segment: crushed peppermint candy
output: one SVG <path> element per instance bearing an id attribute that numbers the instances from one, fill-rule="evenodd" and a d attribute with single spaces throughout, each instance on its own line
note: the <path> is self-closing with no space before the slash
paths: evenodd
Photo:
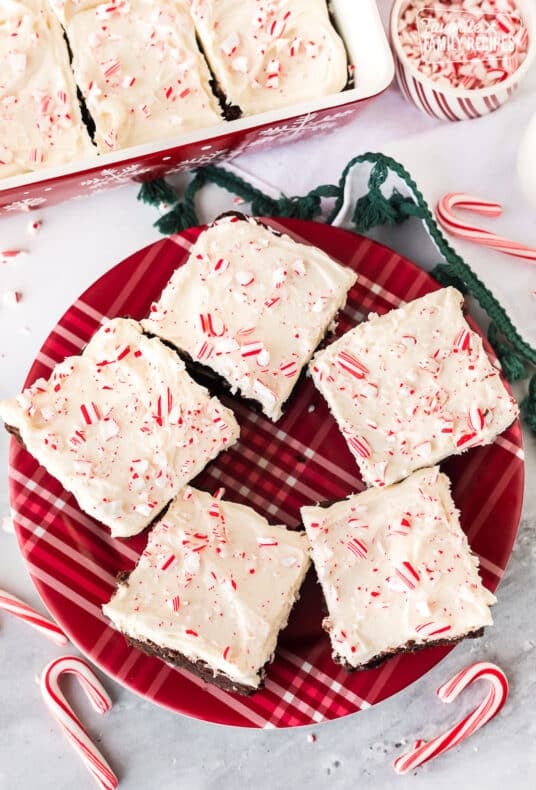
<path id="1" fill-rule="evenodd" d="M 30 221 L 27 225 L 27 231 L 29 235 L 36 235 L 41 228 L 43 224 L 43 220 L 39 219 L 35 219 Z"/>
<path id="2" fill-rule="evenodd" d="M 411 0 L 401 7 L 398 22 L 398 37 L 404 53 L 410 64 L 426 77 L 441 86 L 471 90 L 481 90 L 502 83 L 515 73 L 528 56 L 528 30 L 515 0 L 453 0 L 431 3 L 427 0 Z"/>
<path id="3" fill-rule="evenodd" d="M 245 57 L 235 57 L 232 62 L 232 67 L 234 71 L 245 74 L 248 69 L 248 65 L 247 61 Z"/>
<path id="4" fill-rule="evenodd" d="M 22 292 L 14 290 L 8 290 L 1 293 L 2 305 L 9 307 L 14 307 L 22 300 L 23 296 Z"/>
<path id="5" fill-rule="evenodd" d="M 12 261 L 15 259 L 28 254 L 27 250 L 21 249 L 14 248 L 10 249 L 0 250 L 0 263 L 7 263 Z"/>
<path id="6" fill-rule="evenodd" d="M 232 32 L 227 38 L 222 41 L 220 45 L 223 52 L 228 56 L 233 55 L 236 51 L 240 43 L 240 38 L 237 32 Z"/>
<path id="7" fill-rule="evenodd" d="M 279 545 L 278 541 L 274 538 L 270 537 L 257 537 L 257 544 L 262 547 L 274 547 Z"/>

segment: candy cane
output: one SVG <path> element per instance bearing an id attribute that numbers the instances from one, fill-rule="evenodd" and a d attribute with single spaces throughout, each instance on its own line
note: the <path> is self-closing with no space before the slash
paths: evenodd
<path id="1" fill-rule="evenodd" d="M 486 697 L 476 709 L 443 734 L 429 741 L 418 740 L 412 750 L 398 757 L 394 763 L 395 771 L 399 774 L 405 774 L 417 767 L 456 746 L 483 726 L 499 712 L 505 703 L 508 695 L 508 681 L 503 671 L 496 665 L 486 662 L 477 662 L 463 669 L 438 689 L 436 693 L 443 702 L 451 703 L 471 682 L 480 679 L 489 680 L 490 688 Z"/>
<path id="2" fill-rule="evenodd" d="M 508 239 L 492 232 L 460 221 L 453 212 L 455 208 L 468 210 L 483 215 L 494 217 L 500 216 L 502 212 L 501 204 L 480 199 L 465 193 L 448 193 L 438 201 L 435 211 L 438 223 L 450 234 L 474 243 L 481 244 L 509 255 L 536 262 L 536 249 Z"/>
<path id="3" fill-rule="evenodd" d="M 68 644 L 68 639 L 60 628 L 48 618 L 40 614 L 20 599 L 4 590 L 0 588 L 0 608 L 20 618 L 59 645 L 64 645 Z"/>
<path id="4" fill-rule="evenodd" d="M 92 742 L 87 732 L 67 702 L 59 687 L 59 679 L 62 674 L 75 674 L 95 710 L 101 714 L 106 713 L 112 706 L 110 698 L 93 671 L 85 661 L 75 656 L 63 656 L 49 663 L 43 671 L 40 683 L 41 693 L 46 704 L 61 727 L 65 735 L 80 755 L 86 766 L 103 790 L 114 790 L 118 784 L 118 779 L 102 755 Z"/>

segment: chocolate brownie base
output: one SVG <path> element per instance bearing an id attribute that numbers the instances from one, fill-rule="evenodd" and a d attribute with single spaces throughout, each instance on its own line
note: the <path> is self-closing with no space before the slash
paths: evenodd
<path id="1" fill-rule="evenodd" d="M 207 388 L 211 394 L 221 399 L 224 396 L 237 399 L 258 414 L 265 416 L 261 404 L 255 399 L 244 397 L 240 390 L 235 393 L 232 392 L 231 387 L 226 379 L 211 368 L 202 364 L 195 360 L 186 352 L 182 350 L 160 337 L 156 336 L 162 342 L 179 355 L 185 364 L 188 373 L 197 383 Z M 282 406 L 283 414 L 285 413 L 295 396 L 299 384 L 304 378 L 306 374 L 304 366 L 295 384 L 292 392 Z M 144 333 L 150 336 L 149 333 Z"/>
<path id="2" fill-rule="evenodd" d="M 235 693 L 245 696 L 250 696 L 263 688 L 268 667 L 273 662 L 273 655 L 260 670 L 260 681 L 258 686 L 254 687 L 236 682 L 226 675 L 215 670 L 202 660 L 192 661 L 179 651 L 160 646 L 150 640 L 137 640 L 125 633 L 121 632 L 129 645 L 140 650 L 148 655 L 159 658 L 168 663 L 187 670 L 207 683 L 211 683 L 228 692 Z M 122 571 L 117 574 L 117 584 L 128 584 L 131 571 Z M 298 593 L 289 614 L 289 621 L 300 597 Z"/>
<path id="3" fill-rule="evenodd" d="M 212 683 L 226 691 L 246 696 L 250 696 L 263 686 L 268 662 L 261 671 L 261 682 L 257 688 L 234 682 L 227 676 L 214 670 L 202 660 L 192 661 L 178 651 L 160 646 L 150 640 L 137 640 L 127 634 L 123 633 L 124 637 L 129 645 L 140 650 L 148 655 L 159 658 L 168 663 L 191 672 L 206 682 Z M 122 571 L 117 576 L 118 585 L 127 584 L 132 571 Z"/>
<path id="4" fill-rule="evenodd" d="M 127 634 L 123 633 L 124 638 L 130 646 L 134 647 L 151 656 L 159 658 L 168 663 L 191 672 L 204 681 L 218 686 L 222 690 L 247 696 L 251 696 L 264 685 L 264 679 L 269 661 L 260 671 L 261 679 L 258 687 L 254 688 L 246 685 L 237 683 L 227 676 L 214 670 L 202 660 L 192 661 L 178 651 L 160 646 L 150 640 L 137 640 Z M 122 571 L 116 575 L 118 585 L 127 584 L 132 571 Z"/>
<path id="5" fill-rule="evenodd" d="M 344 92 L 355 88 L 355 75 L 347 44 L 343 33 L 340 28 L 336 18 L 330 6 L 330 1 L 327 4 L 329 20 L 332 26 L 341 39 L 346 53 L 347 71 L 347 81 L 341 92 Z"/>
<path id="6" fill-rule="evenodd" d="M 96 125 L 94 120 L 90 113 L 83 95 L 79 86 L 76 85 L 77 98 L 81 113 L 82 121 L 86 128 L 93 144 L 95 145 L 95 139 Z M 69 61 L 72 70 L 73 58 L 73 54 L 70 42 L 64 28 L 63 30 L 63 37 L 68 51 Z"/>
<path id="7" fill-rule="evenodd" d="M 227 97 L 216 78 L 214 76 L 209 66 L 212 77 L 209 82 L 212 91 L 218 102 L 225 120 L 229 122 L 241 118 L 243 114 L 241 108 L 237 105 L 233 104 L 228 101 Z M 201 46 L 198 39 L 198 44 L 201 50 Z M 209 65 L 207 59 L 205 58 L 207 65 Z"/>
<path id="8" fill-rule="evenodd" d="M 20 445 L 26 450 L 26 446 L 22 438 L 19 429 L 13 426 L 4 423 L 5 430 L 15 438 L 16 438 Z"/>
<path id="9" fill-rule="evenodd" d="M 123 634 L 128 644 L 151 656 L 156 657 L 179 668 L 187 670 L 204 681 L 215 685 L 225 691 L 246 696 L 250 696 L 263 687 L 266 667 L 261 670 L 261 681 L 258 687 L 253 687 L 238 683 L 227 676 L 214 670 L 203 660 L 192 661 L 178 651 L 160 646 L 149 640 L 144 641 L 135 639 L 126 634 Z"/>
<path id="10" fill-rule="evenodd" d="M 274 229 L 264 222 L 255 216 L 247 215 L 242 212 L 234 210 L 229 210 L 219 214 L 210 224 L 208 227 L 212 227 L 222 219 L 229 217 L 234 217 L 238 220 L 245 221 L 253 220 L 258 225 L 271 232 L 274 236 L 281 237 L 283 233 Z"/>
<path id="11" fill-rule="evenodd" d="M 467 638 L 477 638 L 483 635 L 484 631 L 484 626 L 457 638 L 451 639 L 444 639 L 430 640 L 424 643 L 417 643 L 412 640 L 406 643 L 403 647 L 389 651 L 384 651 L 365 663 L 357 666 L 352 666 L 336 655 L 332 654 L 333 660 L 344 667 L 347 672 L 363 671 L 377 668 L 393 657 L 398 655 L 414 653 L 430 647 L 445 646 L 453 646 Z"/>

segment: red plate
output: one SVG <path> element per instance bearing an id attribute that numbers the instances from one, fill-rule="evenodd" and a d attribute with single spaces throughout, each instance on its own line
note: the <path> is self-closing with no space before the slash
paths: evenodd
<path id="1" fill-rule="evenodd" d="M 34 582 L 47 607 L 81 651 L 109 675 L 140 694 L 175 711 L 216 723 L 249 727 L 288 727 L 321 722 L 350 714 L 385 699 L 419 678 L 447 654 L 449 648 L 435 648 L 393 658 L 379 669 L 348 674 L 331 660 L 329 640 L 321 628 L 322 604 L 318 586 L 310 573 L 268 675 L 265 688 L 249 699 L 227 693 L 127 646 L 124 638 L 109 627 L 100 612 L 101 604 L 110 598 L 118 571 L 133 568 L 147 538 L 143 534 L 127 541 L 112 540 L 104 526 L 81 513 L 73 497 L 13 440 L 10 449 L 10 495 L 18 541 Z M 271 520 L 293 526 L 299 523 L 299 507 L 316 501 L 340 499 L 363 487 L 355 462 L 321 398 L 309 380 L 302 380 L 283 419 L 276 425 L 236 401 L 227 398 L 241 425 L 241 442 L 213 462 L 194 482 L 204 489 L 224 485 L 230 498 L 252 505 Z M 481 558 L 481 572 L 485 585 L 494 591 L 509 559 L 517 531 L 522 501 L 524 470 L 521 430 L 517 422 L 491 446 L 473 450 L 443 465 L 453 481 L 453 495 L 473 549 Z M 176 267 L 182 264 L 201 229 L 191 229 L 183 234 L 162 240 L 129 257 L 93 284 L 65 314 L 45 343 L 28 375 L 26 386 L 41 376 L 48 377 L 52 366 L 68 355 L 77 354 L 95 331 L 103 316 L 127 315 L 142 319 Z M 371 310 L 381 313 L 437 288 L 437 283 L 416 266 L 385 247 L 347 231 L 296 220 L 267 221 L 275 228 L 290 232 L 298 240 L 312 243 L 360 273 L 339 323 L 338 332 L 346 331 Z"/>

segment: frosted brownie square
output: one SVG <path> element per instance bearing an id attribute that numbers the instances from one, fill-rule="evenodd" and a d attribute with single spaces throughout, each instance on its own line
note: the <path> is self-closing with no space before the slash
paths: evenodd
<path id="1" fill-rule="evenodd" d="M 415 472 L 403 482 L 381 489 L 370 489 L 327 507 L 304 507 L 300 511 L 311 546 L 312 559 L 326 600 L 328 615 L 323 624 L 331 639 L 334 660 L 351 669 L 365 669 L 374 667 L 393 655 L 431 645 L 458 641 L 465 637 L 480 635 L 482 627 L 493 624 L 489 608 L 496 599 L 482 584 L 478 571 L 478 559 L 471 551 L 460 525 L 457 511 L 451 496 L 449 479 L 436 467 Z"/>
<path id="2" fill-rule="evenodd" d="M 202 233 L 192 248 L 187 262 L 176 270 L 157 302 L 153 304 L 148 318 L 142 322 L 144 329 L 168 341 L 194 361 L 208 367 L 228 382 L 233 392 L 239 390 L 244 397 L 258 402 L 268 417 L 276 421 L 301 372 L 346 300 L 347 292 L 358 277 L 353 271 L 338 264 L 317 248 L 296 242 L 284 234 L 278 234 L 251 218 L 233 215 L 223 217 Z"/>
<path id="3" fill-rule="evenodd" d="M 156 140 L 162 140 L 191 130 L 221 123 L 222 119 L 217 100 L 211 91 L 209 70 L 197 46 L 194 28 L 186 0 L 110 0 L 106 3 L 95 0 L 49 0 L 66 31 L 73 54 L 73 68 L 75 76 L 96 126 L 95 139 L 101 153 Z"/>
<path id="4" fill-rule="evenodd" d="M 145 337 L 138 322 L 126 319 L 114 319 L 102 325 L 79 356 L 69 357 L 55 366 L 48 380 L 40 379 L 15 399 L 0 401 L 0 416 L 11 430 L 15 431 L 30 453 L 75 496 L 82 510 L 109 526 L 113 537 L 129 537 L 146 528 L 182 487 L 204 468 L 209 461 L 237 440 L 239 429 L 232 413 L 191 379 L 178 355 L 159 341 Z"/>
<path id="5" fill-rule="evenodd" d="M 315 356 L 309 367 L 314 383 L 325 398 L 359 466 L 363 478 L 367 485 L 386 485 L 402 479 L 418 468 L 432 465 L 453 454 L 459 454 L 469 448 L 490 443 L 514 421 L 518 414 L 518 407 L 501 382 L 499 371 L 493 367 L 483 347 L 481 337 L 469 327 L 462 313 L 463 296 L 455 288 L 445 288 L 430 293 L 380 317 L 374 314 Z"/>
<path id="6" fill-rule="evenodd" d="M 134 570 L 122 578 L 110 602 L 103 606 L 104 612 L 132 645 L 187 669 L 225 689 L 250 695 L 262 684 L 267 665 L 273 658 L 279 633 L 286 624 L 309 565 L 308 543 L 304 532 L 293 532 L 280 525 L 271 525 L 251 508 L 221 499 L 222 489 L 214 495 L 187 487 L 174 501 L 163 518 L 151 531 L 147 546 Z"/>
<path id="7" fill-rule="evenodd" d="M 262 112 L 299 103 L 341 91 L 347 83 L 347 59 L 344 45 L 331 24 L 325 0 L 286 0 L 276 3 L 261 3 L 256 0 L 191 0 L 191 10 L 202 46 L 220 88 L 230 104 L 238 106 L 244 115 Z"/>
<path id="8" fill-rule="evenodd" d="M 82 122 L 74 79 L 70 70 L 68 52 L 60 26 L 44 0 L 6 0 L 0 4 L 0 179 L 69 162 L 93 155 L 96 151 Z"/>

